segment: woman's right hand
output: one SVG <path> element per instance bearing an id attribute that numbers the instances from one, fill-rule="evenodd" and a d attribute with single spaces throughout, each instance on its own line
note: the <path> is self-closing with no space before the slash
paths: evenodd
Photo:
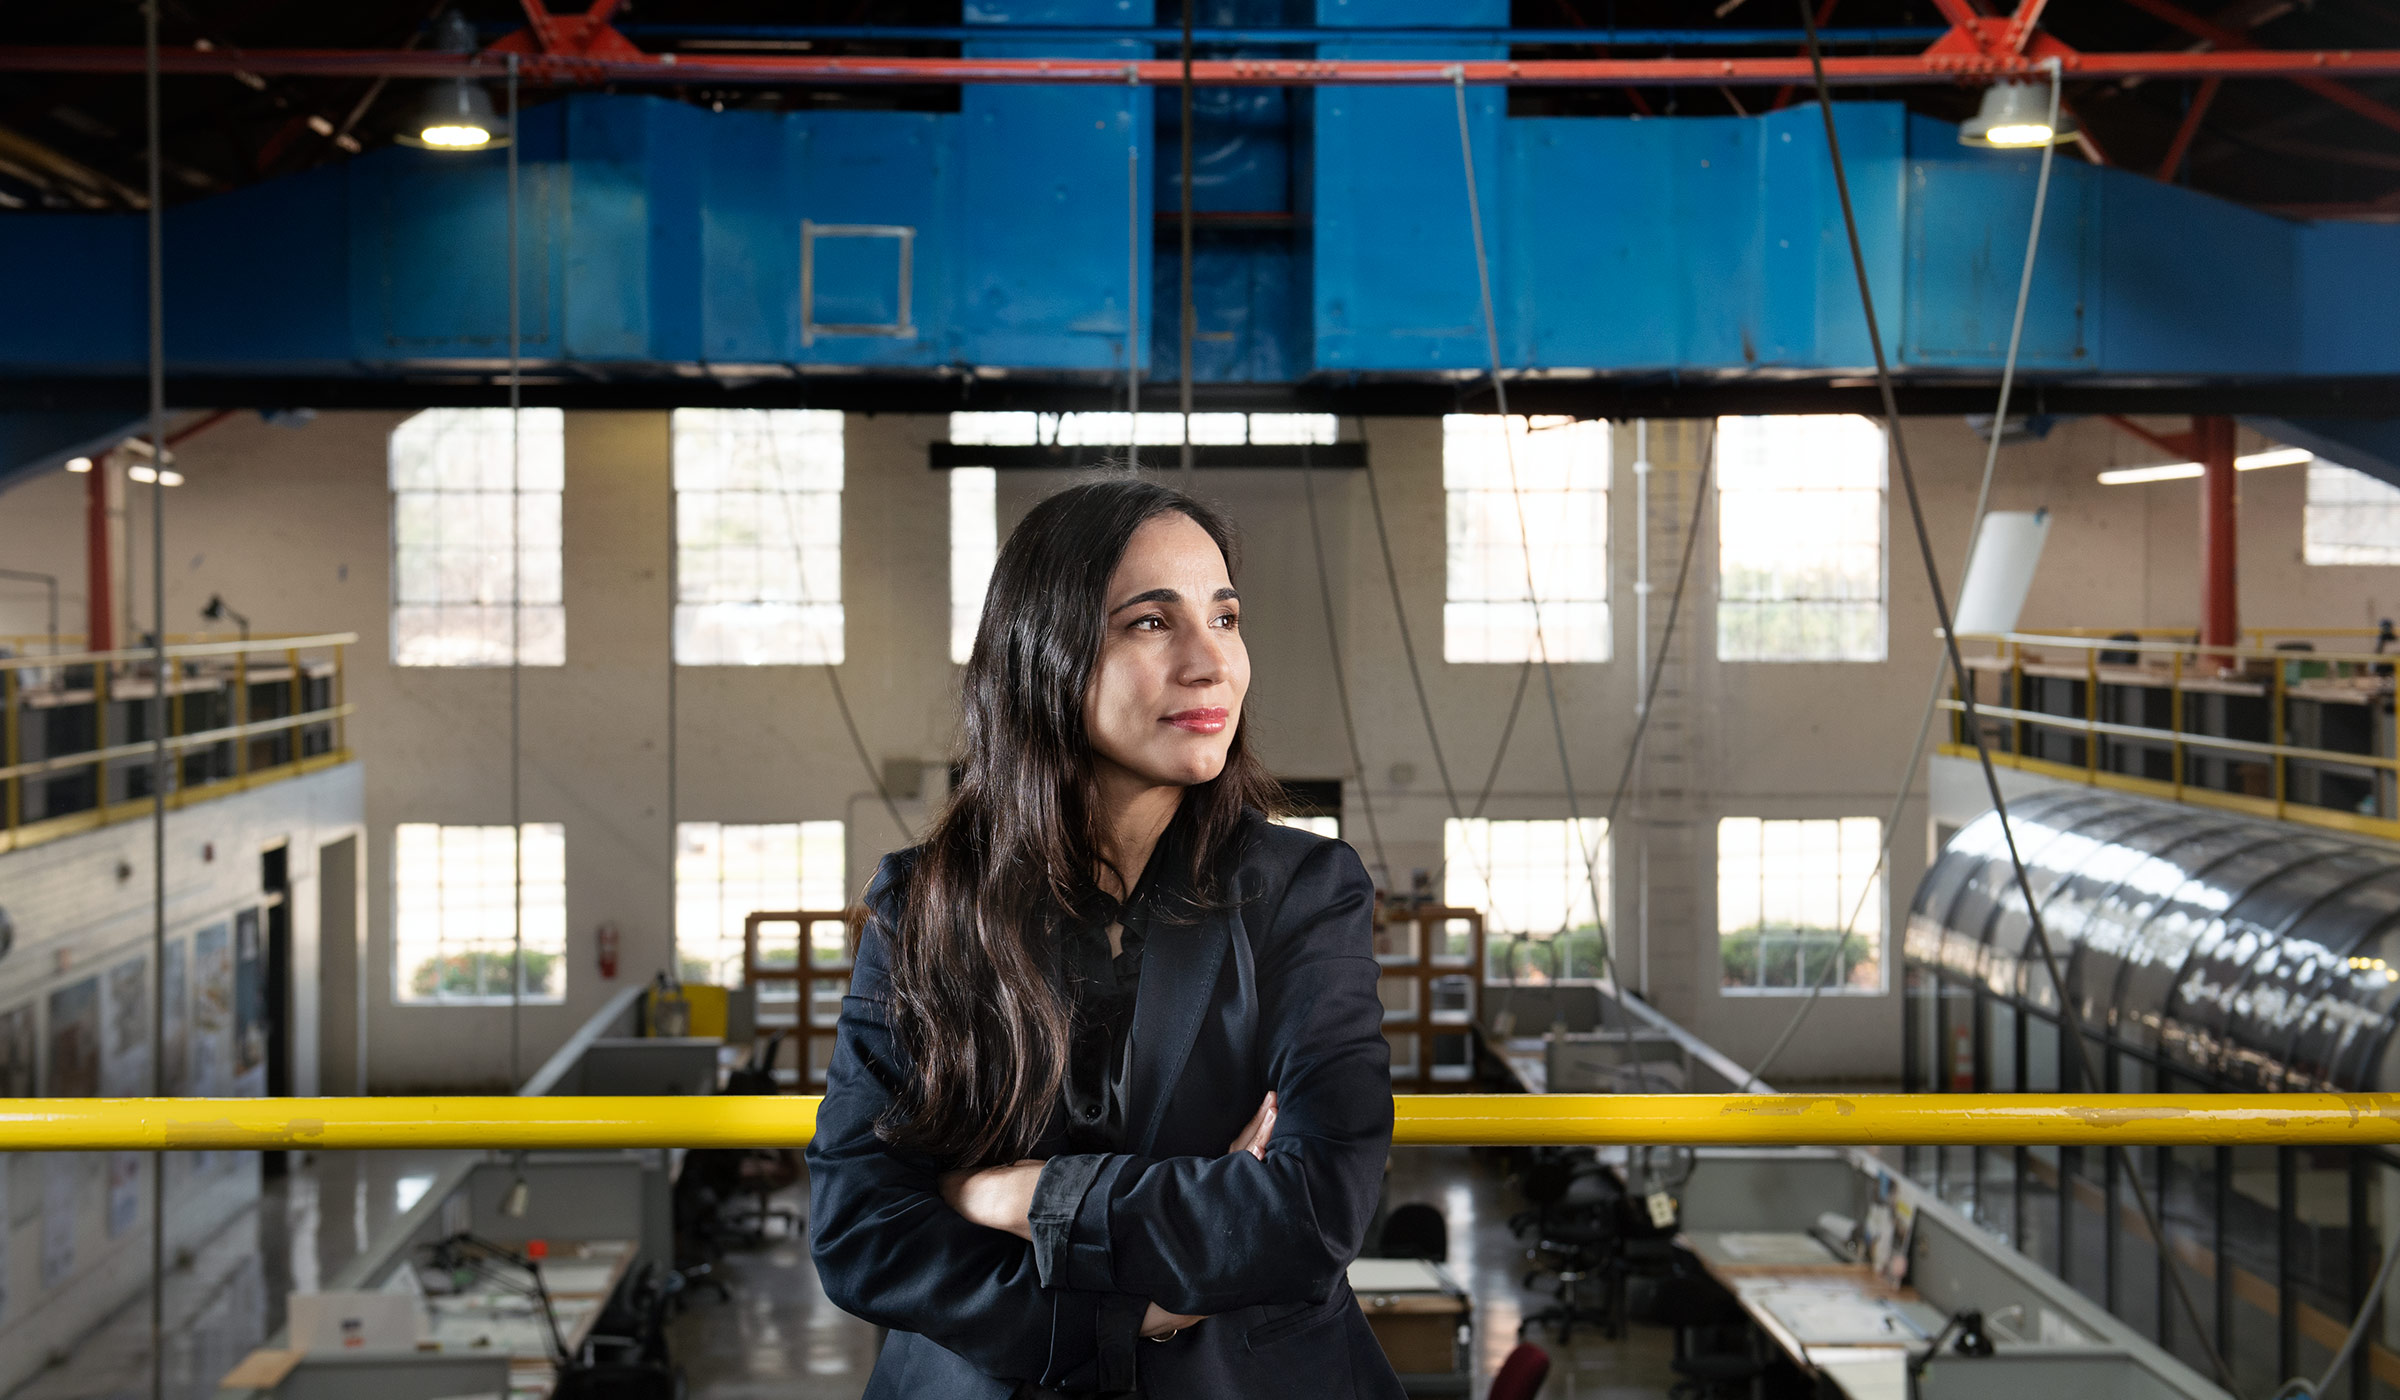
<path id="1" fill-rule="evenodd" d="M 1175 1314 L 1165 1310 L 1155 1303 L 1149 1303 L 1146 1307 L 1140 1330 L 1143 1338 L 1162 1339 L 1205 1319 L 1201 1316 Z"/>
<path id="2" fill-rule="evenodd" d="M 1229 1153 L 1246 1151 L 1261 1160 L 1270 1141 L 1276 1116 L 1276 1094 L 1270 1090 L 1253 1117 L 1227 1149 Z M 1153 1302 L 1146 1306 L 1140 1334 L 1146 1338 L 1162 1339 L 1205 1319 L 1205 1315 L 1184 1315 L 1168 1312 Z"/>
<path id="3" fill-rule="evenodd" d="M 1274 1091 L 1269 1091 L 1251 1120 L 1228 1148 L 1228 1153 L 1247 1151 L 1255 1158 L 1261 1160 L 1270 1141 L 1277 1112 L 1277 1097 Z"/>

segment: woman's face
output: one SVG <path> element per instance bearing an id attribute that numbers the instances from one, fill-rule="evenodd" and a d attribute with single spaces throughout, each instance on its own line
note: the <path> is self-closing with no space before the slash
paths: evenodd
<path id="1" fill-rule="evenodd" d="M 1098 754 L 1104 787 L 1192 786 L 1219 776 L 1236 732 L 1249 678 L 1249 661 L 1239 629 L 1240 604 L 1223 556 L 1208 532 L 1180 511 L 1153 517 L 1135 532 L 1107 587 L 1104 637 L 1096 669 L 1084 702 L 1085 729 Z"/>

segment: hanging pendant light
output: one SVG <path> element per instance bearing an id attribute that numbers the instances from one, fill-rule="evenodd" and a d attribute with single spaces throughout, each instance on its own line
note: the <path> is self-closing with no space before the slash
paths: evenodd
<path id="1" fill-rule="evenodd" d="M 434 82 L 395 138 L 405 144 L 435 150 L 468 151 L 491 149 L 508 144 L 512 136 L 482 85 L 463 76 Z M 438 21 L 433 46 L 437 51 L 467 55 L 478 51 L 472 25 L 457 10 L 450 10 Z"/>
<path id="2" fill-rule="evenodd" d="M 1959 128 L 1959 139 L 1962 145 L 2002 149 L 2034 149 L 2077 139 L 2078 134 L 2071 118 L 2061 111 L 2054 130 L 2049 111 L 2049 93 L 2045 85 L 2027 83 L 1997 83 L 1985 91 L 1977 114 Z"/>

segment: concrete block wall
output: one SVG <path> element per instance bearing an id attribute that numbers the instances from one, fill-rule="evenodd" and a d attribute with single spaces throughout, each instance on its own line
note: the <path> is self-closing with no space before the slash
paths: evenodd
<path id="1" fill-rule="evenodd" d="M 269 631 L 357 630 L 348 695 L 361 709 L 349 730 L 365 771 L 368 1071 L 377 1091 L 497 1089 L 511 1081 L 505 1008 L 399 1006 L 392 997 L 390 852 L 396 823 L 506 820 L 506 673 L 389 666 L 390 508 L 384 444 L 399 413 L 337 412 L 294 429 L 236 417 L 180 449 L 187 484 L 168 493 L 169 623 L 180 631 L 216 591 Z M 618 987 L 664 967 L 671 907 L 666 789 L 669 502 L 669 416 L 658 411 L 568 414 L 565 508 L 567 665 L 524 674 L 524 815 L 567 826 L 568 972 L 564 1004 L 526 1008 L 517 1060 L 529 1071 Z M 1837 664 L 1720 663 L 1714 659 L 1715 519 L 1705 513 L 1683 619 L 1691 761 L 1684 901 L 1648 927 L 1644 966 L 1632 868 L 1641 818 L 1622 818 L 1612 860 L 1612 928 L 1660 1008 L 1739 1060 L 1759 1054 L 1783 1026 L 1785 1001 L 1723 994 L 1715 968 L 1714 826 L 1719 816 L 1885 816 L 1937 659 L 1933 614 L 1897 481 L 1887 495 L 1888 660 Z M 1275 771 L 1295 779 L 1351 776 L 1316 565 L 1320 541 L 1366 778 L 1349 784 L 1344 833 L 1374 861 L 1368 809 L 1396 884 L 1439 864 L 1448 813 L 1408 672 L 1362 473 L 1210 471 L 1198 482 L 1242 527 L 1255 731 Z M 939 415 L 851 415 L 847 422 L 842 585 L 849 629 L 842 680 L 870 756 L 944 764 L 953 745 L 956 668 L 948 661 L 947 486 L 924 452 L 948 427 Z M 1993 508 L 2052 510 L 2049 546 L 2024 616 L 2028 626 L 2191 626 L 2198 613 L 2196 482 L 2102 488 L 2097 471 L 2156 459 L 2103 421 L 2085 418 L 2002 452 Z M 821 669 L 711 667 L 680 671 L 677 814 L 685 821 L 847 820 L 854 890 L 899 838 L 857 763 Z M 1518 669 L 1441 662 L 1446 521 L 1438 419 L 1375 419 L 1343 426 L 1367 440 L 1406 614 L 1453 776 L 1470 806 L 1498 747 Z M 2400 606 L 2400 569 L 2308 567 L 2299 560 L 2304 471 L 2285 467 L 2241 476 L 2244 619 L 2266 625 L 2365 625 Z M 1604 810 L 1634 725 L 1633 432 L 1616 431 L 1610 563 L 1614 661 L 1557 668 L 1556 691 L 1580 811 Z M 1900 1021 L 1896 989 L 1821 1006 L 1776 1069 L 1782 1082 L 1897 1076 Z M 1907 422 L 1935 548 L 1955 590 L 1984 447 L 1959 419 Z M 15 565 L 81 577 L 82 480 L 57 473 L 0 497 L 0 551 Z M 1487 816 L 1564 817 L 1571 805 L 1538 679 L 1499 764 Z M 1886 937 L 1927 859 L 1923 777 L 1895 835 Z M 1657 422 L 1651 440 L 1661 476 L 1689 485 L 1706 439 L 1700 424 Z M 1000 484 L 1003 531 L 1062 476 L 1010 472 Z M 0 631 L 39 631 L 40 597 L 0 591 Z M 623 936 L 618 979 L 601 978 L 593 949 L 603 922 Z M 1653 646 L 1676 559 L 1654 547 Z M 130 534 L 147 539 L 146 493 L 135 493 Z M 145 551 L 134 596 L 149 596 Z"/>

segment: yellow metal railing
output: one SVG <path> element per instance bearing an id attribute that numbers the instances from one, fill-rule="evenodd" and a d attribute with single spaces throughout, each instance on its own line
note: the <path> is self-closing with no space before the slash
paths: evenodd
<path id="1" fill-rule="evenodd" d="M 347 761 L 344 651 L 358 636 L 347 632 L 228 641 L 170 641 L 164 685 L 154 674 L 158 658 L 151 648 L 55 652 L 16 638 L 0 661 L 0 852 L 150 814 L 153 800 L 146 786 L 157 747 L 151 735 L 123 736 L 112 727 L 111 708 L 134 707 L 127 721 L 146 726 L 148 702 L 166 696 L 167 805 L 179 807 Z M 142 790 L 113 795 L 111 778 L 130 772 L 144 773 Z M 89 792 L 52 793 L 52 783 L 81 774 L 89 777 Z M 89 712 L 88 737 L 52 717 Z M 281 710 L 254 717 L 254 709 Z"/>
<path id="2" fill-rule="evenodd" d="M 2390 703 L 2400 654 L 2377 654 L 2366 648 L 2375 634 L 2361 629 L 2253 629 L 2242 647 L 2202 647 L 2188 633 L 2127 628 L 2139 641 L 2079 628 L 2040 633 L 1961 633 L 1959 639 L 1970 674 L 2005 677 L 2004 704 L 1975 695 L 1976 714 L 1987 726 L 2007 726 L 2006 743 L 1992 746 L 1994 763 L 2045 776 L 2388 839 L 2400 839 L 2400 759 L 2381 713 Z M 2371 751 L 2365 753 L 2290 742 L 2294 702 L 2361 706 Z M 2295 799 L 2292 781 L 2294 764 L 2320 769 L 2332 767 L 2366 775 L 2371 789 L 2368 812 Z M 2203 732 L 2193 725 L 2192 698 L 2211 695 L 2264 701 L 2268 733 L 2264 740 Z M 2102 697 L 2107 689 L 2165 691 L 2169 714 L 2164 727 L 2102 719 Z M 2256 765 L 2265 774 L 2264 792 L 2234 792 L 2191 782 L 2191 757 L 2205 755 Z M 2102 757 L 2109 740 L 2164 749 L 2171 774 L 2165 779 L 2114 770 Z M 2082 684 L 2081 715 L 2064 714 L 2025 706 L 2027 677 Z M 2027 736 L 2036 729 L 2083 739 L 2081 764 L 2029 754 Z M 1940 706 L 1954 716 L 1947 756 L 1974 756 L 1973 738 L 1965 731 L 1964 705 L 1954 686 Z M 2357 651 L 2286 651 L 2262 645 L 2268 639 L 2360 641 Z"/>
<path id="3" fill-rule="evenodd" d="M 1396 1142 L 1403 1145 L 1854 1146 L 1896 1145 L 2361 1146 L 2400 1144 L 2400 1095 L 2291 1093 L 2206 1095 L 1395 1095 Z M 512 1150 L 789 1147 L 812 1137 L 820 1099 L 800 1096 L 507 1097 L 260 1099 L 0 1099 L 0 1151 L 451 1148 Z"/>

